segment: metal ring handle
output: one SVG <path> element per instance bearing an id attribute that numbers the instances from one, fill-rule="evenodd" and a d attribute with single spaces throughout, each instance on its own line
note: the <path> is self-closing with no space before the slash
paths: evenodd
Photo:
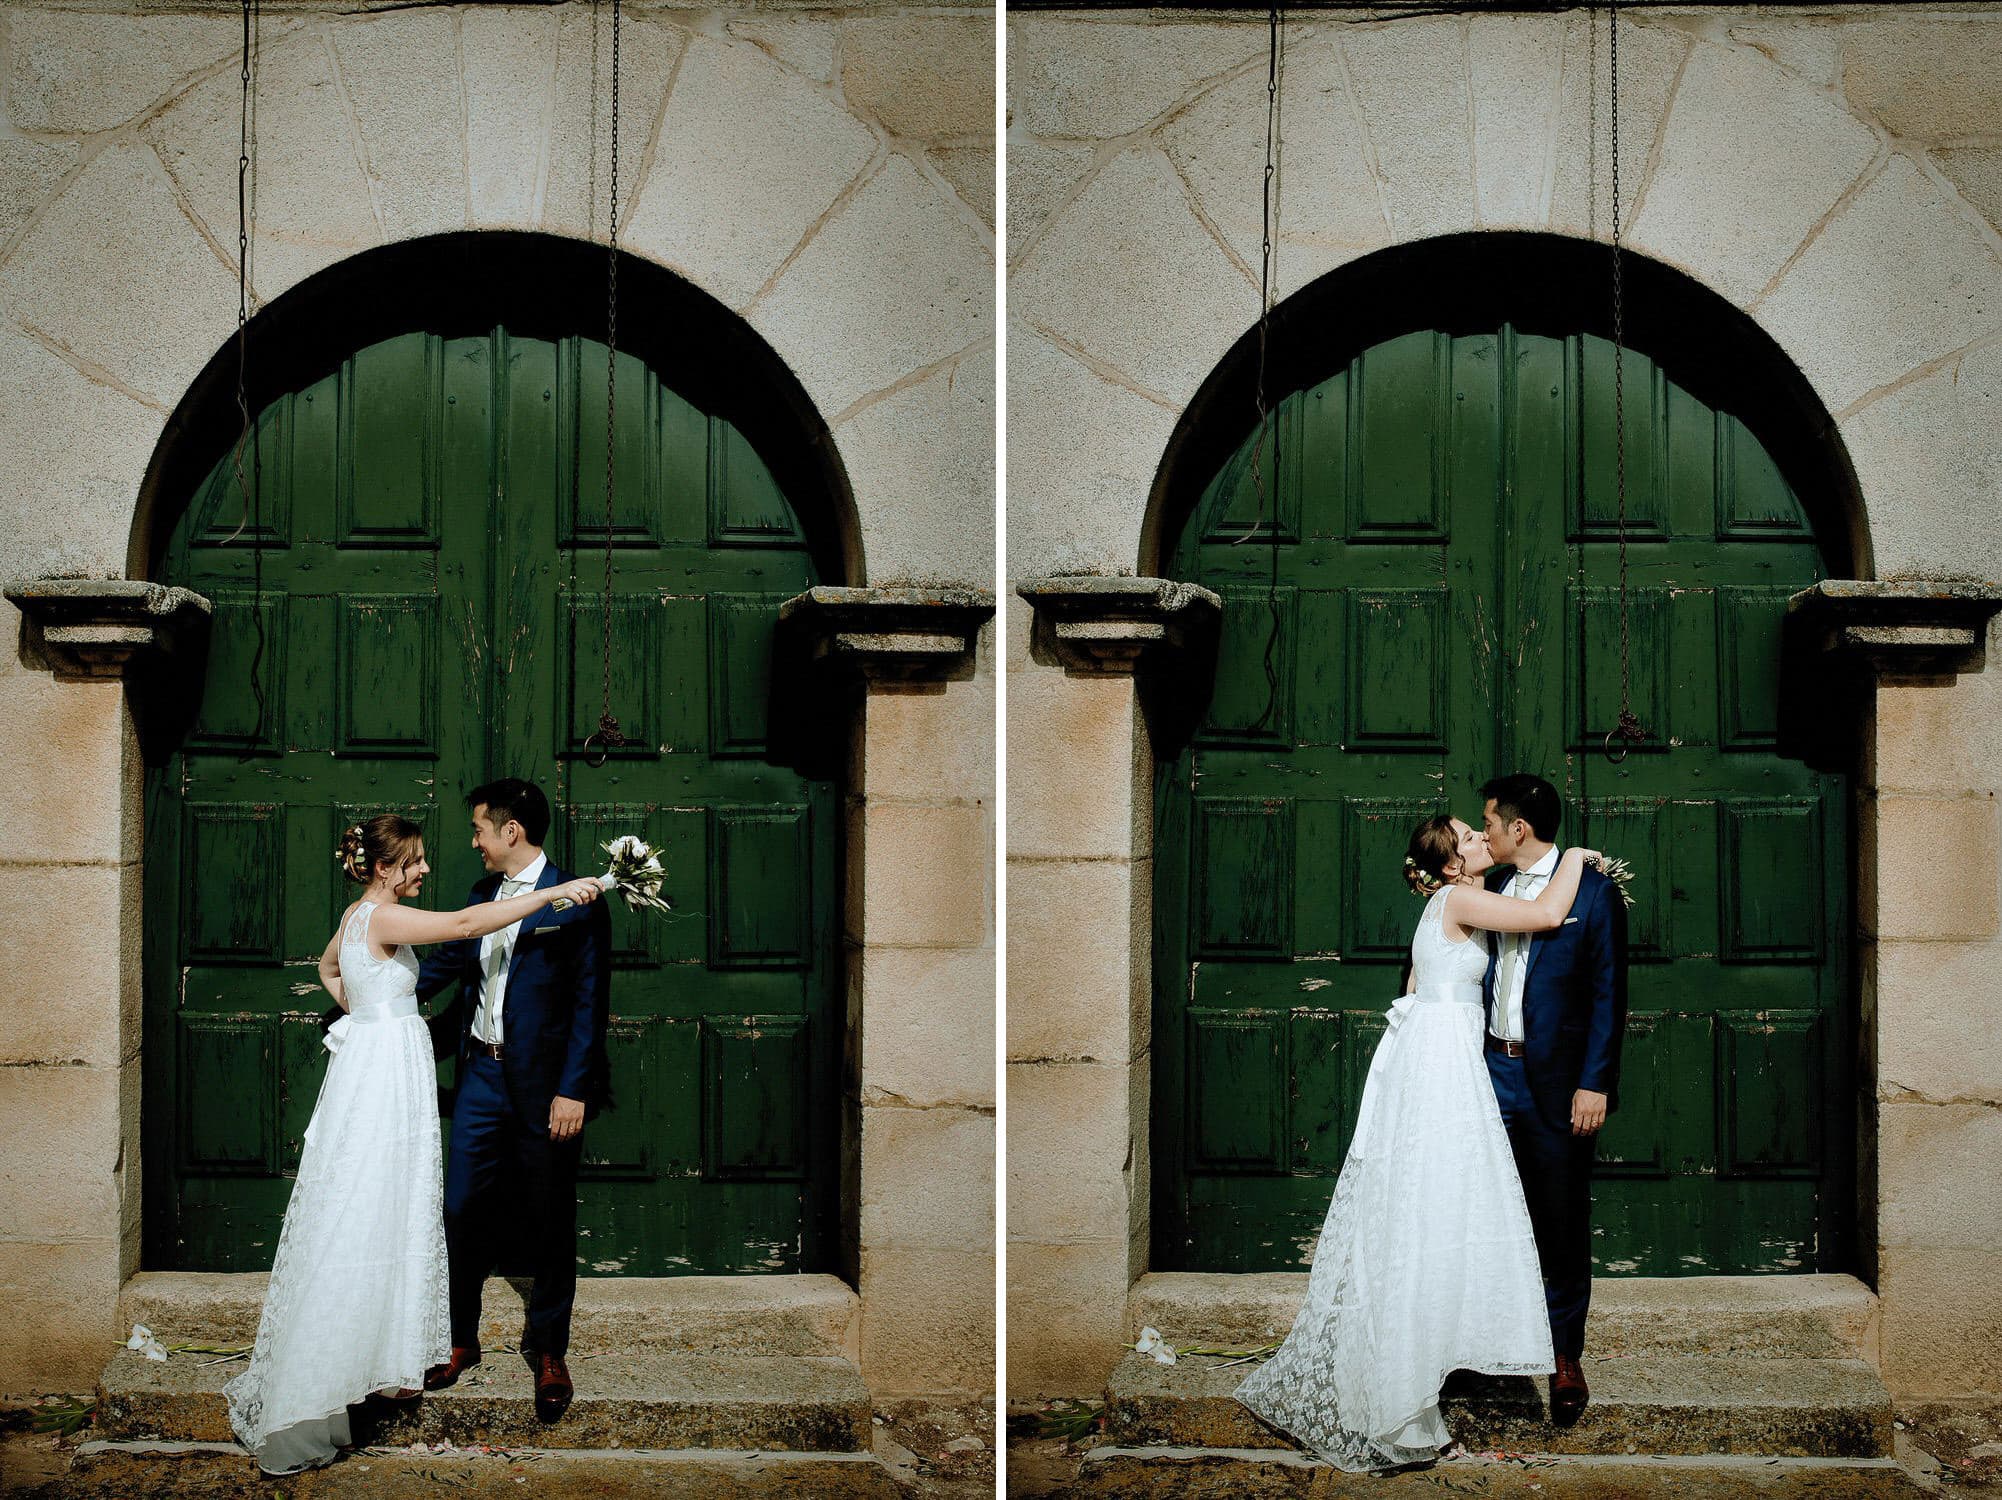
<path id="1" fill-rule="evenodd" d="M 1613 741 L 1620 736 L 1620 731 L 1616 729 L 1608 732 L 1603 749 L 1610 762 L 1615 765 L 1623 763 L 1630 753 L 1632 747 L 1630 741 L 1623 740 L 1617 754 L 1614 753 Z"/>
<path id="2" fill-rule="evenodd" d="M 611 746 L 609 739 L 601 728 L 592 732 L 583 743 L 582 761 L 592 769 L 598 769 L 607 763 Z M 594 742 L 601 742 L 594 760 L 592 748 Z"/>

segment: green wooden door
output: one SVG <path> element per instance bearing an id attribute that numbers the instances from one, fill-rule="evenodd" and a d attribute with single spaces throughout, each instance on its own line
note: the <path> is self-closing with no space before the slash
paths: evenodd
<path id="1" fill-rule="evenodd" d="M 1157 769 L 1155 922 L 1155 1263 L 1163 1269 L 1262 1270 L 1309 1261 L 1419 909 L 1399 869 L 1411 825 L 1436 809 L 1479 823 L 1478 784 L 1497 771 L 1528 768 L 1556 782 L 1568 805 L 1560 841 L 1594 843 L 1637 867 L 1621 1107 L 1602 1137 L 1594 1222 L 1599 1273 L 1653 1275 L 1842 1269 L 1854 1173 L 1850 1160 L 1846 780 L 1783 757 L 1776 746 L 1780 622 L 1786 597 L 1822 575 L 1821 555 L 1796 498 L 1755 437 L 1736 417 L 1710 409 L 1637 353 L 1626 357 L 1633 698 L 1654 738 L 1616 768 L 1598 750 L 1620 707 L 1611 345 L 1592 337 L 1534 337 L 1507 327 L 1485 334 L 1415 333 L 1380 344 L 1278 406 L 1263 512 L 1251 474 L 1252 435 L 1211 479 L 1177 544 L 1170 571 L 1218 590 L 1226 601 L 1214 697 L 1192 741 Z"/>
<path id="2" fill-rule="evenodd" d="M 557 807 L 549 851 L 571 870 L 602 868 L 601 840 L 634 830 L 665 851 L 672 916 L 640 918 L 615 907 L 610 1057 L 615 1104 L 586 1130 L 579 1236 L 583 1275 L 824 1270 L 835 1258 L 838 1013 L 833 1006 L 838 788 L 779 766 L 766 751 L 771 640 L 780 601 L 820 581 L 789 502 L 740 431 L 623 355 L 617 385 L 612 702 L 635 744 L 593 769 L 580 754 L 601 709 L 604 572 L 605 349 L 592 341 L 522 339 L 498 329 L 463 339 L 416 331 L 366 348 L 261 413 L 263 594 L 255 615 L 242 505 L 227 457 L 199 488 L 168 543 L 163 576 L 212 597 L 217 611 L 193 725 L 148 779 L 146 858 L 147 1262 L 156 1268 L 265 1269 L 326 1064 L 313 966 L 353 889 L 334 866 L 336 831 L 368 812 L 402 809 L 423 822 L 434 872 L 424 903 L 452 907 L 482 871 L 469 841 L 463 792 L 505 773 L 536 780 Z"/>

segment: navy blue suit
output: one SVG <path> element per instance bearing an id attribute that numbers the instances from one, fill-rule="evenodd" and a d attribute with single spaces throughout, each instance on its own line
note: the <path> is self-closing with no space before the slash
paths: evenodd
<path id="1" fill-rule="evenodd" d="M 557 912 L 545 906 L 521 921 L 513 947 L 501 1015 L 504 1059 L 472 1053 L 472 1023 L 480 1001 L 482 939 L 442 944 L 421 963 L 417 994 L 425 998 L 458 984 L 452 1004 L 431 1021 L 435 1051 L 459 1060 L 443 1202 L 451 1286 L 451 1341 L 456 1346 L 477 1346 L 482 1283 L 502 1258 L 500 1241 L 508 1231 L 520 1233 L 535 1274 L 528 1306 L 528 1346 L 559 1357 L 566 1354 L 576 1278 L 576 1185 L 582 1134 L 560 1144 L 549 1140 L 548 1120 L 555 1096 L 583 1101 L 588 1120 L 603 1101 L 606 1087 L 605 1041 L 611 968 L 609 911 L 601 901 Z M 468 906 L 493 900 L 502 878 L 492 874 L 472 886 Z M 535 884 L 539 890 L 572 878 L 549 861 Z"/>
<path id="2" fill-rule="evenodd" d="M 1571 1134 L 1572 1095 L 1580 1089 L 1606 1094 L 1609 1114 L 1615 1106 L 1627 1004 L 1625 908 L 1611 879 L 1587 867 L 1565 923 L 1553 931 L 1532 934 L 1524 961 L 1523 1058 L 1488 1051 L 1489 1069 L 1523 1184 L 1542 1265 L 1555 1354 L 1575 1358 L 1581 1355 L 1591 1287 L 1590 1180 L 1597 1137 Z M 1492 934 L 1484 990 L 1485 1010 L 1492 1033 L 1503 934 Z M 1501 866 L 1487 876 L 1488 889 L 1499 891 L 1516 872 Z"/>

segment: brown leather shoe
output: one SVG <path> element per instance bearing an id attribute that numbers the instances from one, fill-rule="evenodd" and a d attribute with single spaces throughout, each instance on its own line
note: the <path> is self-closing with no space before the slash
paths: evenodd
<path id="1" fill-rule="evenodd" d="M 1556 1368 L 1550 1383 L 1550 1415 L 1556 1425 L 1568 1427 L 1576 1423 L 1585 1409 L 1589 1398 L 1589 1389 L 1578 1359 L 1565 1356 L 1556 1356 Z"/>
<path id="2" fill-rule="evenodd" d="M 477 1346 L 458 1346 L 454 1345 L 448 1362 L 433 1367 L 425 1373 L 423 1384 L 425 1390 L 439 1390 L 453 1385 L 464 1371 L 480 1363 L 482 1350 Z"/>
<path id="3" fill-rule="evenodd" d="M 535 1401 L 537 1417 L 544 1423 L 553 1423 L 558 1420 L 571 1402 L 574 1391 L 564 1358 L 539 1353 L 535 1358 Z"/>

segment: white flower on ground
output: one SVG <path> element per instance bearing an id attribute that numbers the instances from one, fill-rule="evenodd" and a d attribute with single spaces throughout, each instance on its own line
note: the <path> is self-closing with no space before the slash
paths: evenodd
<path id="1" fill-rule="evenodd" d="M 1144 1327 L 1139 1338 L 1133 1346 L 1136 1352 L 1149 1355 L 1158 1363 L 1172 1366 L 1176 1361 L 1176 1353 L 1172 1345 L 1168 1344 L 1156 1328 Z"/>
<path id="2" fill-rule="evenodd" d="M 158 1342 L 149 1328 L 142 1324 L 135 1323 L 130 1337 L 125 1347 L 131 1350 L 143 1351 L 149 1360 L 165 1362 L 169 1358 L 167 1350 Z"/>

